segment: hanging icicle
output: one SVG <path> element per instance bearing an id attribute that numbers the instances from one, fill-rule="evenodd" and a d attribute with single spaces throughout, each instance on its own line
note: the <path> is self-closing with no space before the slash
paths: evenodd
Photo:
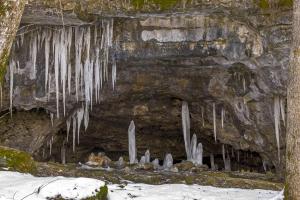
<path id="1" fill-rule="evenodd" d="M 74 116 L 72 117 L 73 125 L 72 123 L 73 128 L 72 126 L 73 130 L 73 135 L 72 140 L 73 140 L 72 144 L 73 154 L 75 151 L 76 137 L 76 117 Z"/>
<path id="2" fill-rule="evenodd" d="M 221 113 L 221 124 L 222 130 L 224 127 L 224 122 L 225 112 L 224 108 L 222 108 Z"/>
<path id="3" fill-rule="evenodd" d="M 282 120 L 283 122 L 284 127 L 285 125 L 285 99 L 281 98 L 280 99 L 280 108 Z"/>
<path id="4" fill-rule="evenodd" d="M 68 143 L 69 139 L 69 135 L 71 122 L 71 118 L 68 118 L 66 122 L 67 126 L 67 135 L 66 140 Z"/>
<path id="5" fill-rule="evenodd" d="M 274 99 L 274 116 L 275 132 L 276 140 L 278 152 L 278 159 L 280 163 L 280 101 L 278 96 L 277 95 Z"/>

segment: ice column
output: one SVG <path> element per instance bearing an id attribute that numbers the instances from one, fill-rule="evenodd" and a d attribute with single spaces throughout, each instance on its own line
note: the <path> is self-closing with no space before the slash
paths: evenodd
<path id="1" fill-rule="evenodd" d="M 190 118 L 188 104 L 187 102 L 183 101 L 182 106 L 182 124 L 184 139 L 185 143 L 185 147 L 187 158 L 187 160 L 191 160 L 192 156 L 191 155 L 190 132 Z"/>
<path id="2" fill-rule="evenodd" d="M 133 120 L 132 120 L 128 129 L 128 139 L 129 145 L 128 143 L 129 153 L 129 158 L 130 164 L 134 164 L 136 161 L 136 148 L 135 131 L 135 125 Z"/>

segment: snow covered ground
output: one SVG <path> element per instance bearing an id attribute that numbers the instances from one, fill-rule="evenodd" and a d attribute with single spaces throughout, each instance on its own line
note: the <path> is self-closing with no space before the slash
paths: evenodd
<path id="1" fill-rule="evenodd" d="M 127 199 L 144 200 L 215 200 L 281 200 L 281 193 L 276 191 L 258 190 L 230 189 L 226 189 L 206 186 L 177 184 L 156 185 L 138 184 L 129 184 L 124 187 L 115 184 L 113 185 L 108 185 L 109 191 L 109 200 L 123 200 Z M 95 190 L 104 185 L 104 182 L 99 180 L 86 178 L 45 177 L 41 178 L 26 174 L 14 172 L 0 171 L 0 200 L 43 200 L 49 197 L 54 197 L 60 194 L 63 198 L 70 199 L 81 199 L 95 194 Z"/>

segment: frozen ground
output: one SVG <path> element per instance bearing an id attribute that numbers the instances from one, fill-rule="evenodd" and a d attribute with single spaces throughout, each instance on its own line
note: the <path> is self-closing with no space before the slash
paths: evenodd
<path id="1" fill-rule="evenodd" d="M 127 199 L 144 200 L 215 200 L 281 200 L 281 193 L 276 191 L 261 190 L 227 189 L 206 186 L 194 185 L 174 184 L 158 185 L 136 184 L 129 184 L 124 187 L 119 185 L 108 185 L 109 191 L 109 200 L 123 200 Z M 14 172 L 0 171 L 0 200 L 43 200 L 50 197 L 54 197 L 60 194 L 63 198 L 70 199 L 81 199 L 95 194 L 95 190 L 104 185 L 104 182 L 99 180 L 86 178 L 45 177 L 41 178 L 26 174 Z"/>

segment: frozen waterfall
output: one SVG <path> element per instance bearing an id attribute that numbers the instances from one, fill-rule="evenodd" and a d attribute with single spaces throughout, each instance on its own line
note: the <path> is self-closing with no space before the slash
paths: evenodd
<path id="1" fill-rule="evenodd" d="M 56 29 L 52 27 L 38 27 L 26 32 L 21 32 L 15 43 L 14 48 L 26 48 L 23 44 L 24 37 L 28 38 L 29 44 L 29 57 L 28 62 L 30 62 L 30 79 L 34 80 L 39 70 L 43 70 L 45 75 L 45 96 L 49 98 L 51 94 L 55 92 L 56 104 L 56 112 L 57 118 L 60 118 L 60 109 L 65 117 L 66 114 L 66 105 L 68 96 L 73 95 L 77 101 L 85 101 L 86 107 L 92 106 L 93 100 L 98 104 L 100 97 L 100 91 L 104 82 L 108 82 L 108 67 L 111 66 L 112 80 L 112 88 L 115 89 L 116 77 L 116 56 L 111 56 L 110 53 L 113 46 L 113 19 L 103 19 L 94 26 L 83 26 L 69 27 L 65 26 Z M 13 70 L 19 58 L 13 57 L 11 63 L 10 82 L 13 89 L 13 77 L 14 73 L 19 73 L 18 70 Z M 39 57 L 44 57 L 44 63 L 37 62 Z M 13 90 L 11 89 L 10 96 L 13 97 Z M 59 105 L 62 100 L 62 107 Z M 44 68 L 38 67 L 36 66 L 40 65 Z M 11 108 L 12 106 L 12 97 L 11 99 Z M 94 33 L 91 34 L 92 28 Z"/>

